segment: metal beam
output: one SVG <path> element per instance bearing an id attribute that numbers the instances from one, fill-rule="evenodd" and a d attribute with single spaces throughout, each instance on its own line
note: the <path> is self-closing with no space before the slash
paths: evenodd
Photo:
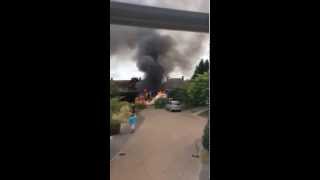
<path id="1" fill-rule="evenodd" d="M 188 31 L 209 33 L 209 14 L 196 12 L 184 11 L 153 7 L 137 5 L 115 2 L 110 2 L 110 24 L 122 25 L 133 26 L 162 29 L 177 30 Z"/>

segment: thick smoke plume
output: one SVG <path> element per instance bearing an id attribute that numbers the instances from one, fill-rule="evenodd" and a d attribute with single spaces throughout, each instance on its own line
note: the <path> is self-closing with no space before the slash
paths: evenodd
<path id="1" fill-rule="evenodd" d="M 208 39 L 208 35 L 198 33 L 180 32 L 157 30 L 133 27 L 120 26 L 110 25 L 110 48 L 111 56 L 116 55 L 125 58 L 120 60 L 126 60 L 126 54 L 133 51 L 135 52 L 134 60 L 136 63 L 139 70 L 144 73 L 144 80 L 139 84 L 138 88 L 140 91 L 146 88 L 151 91 L 155 91 L 159 89 L 164 79 L 172 72 L 176 69 L 178 69 L 183 72 L 191 71 L 193 63 L 198 60 L 200 53 L 204 50 L 204 45 L 208 46 L 208 44 L 204 44 Z M 181 0 L 169 1 L 161 1 L 157 3 L 154 1 L 136 1 L 137 4 L 143 4 L 157 6 L 162 6 L 166 3 L 170 2 L 172 8 L 182 9 L 181 5 L 185 4 L 186 2 Z M 189 4 L 194 6 L 194 0 Z M 133 1 L 126 1 L 131 4 Z M 204 0 L 203 2 L 208 2 L 208 0 Z M 200 9 L 203 11 L 203 5 Z M 176 7 L 172 6 L 172 2 Z M 122 0 L 120 2 L 127 2 Z"/>
<path id="2" fill-rule="evenodd" d="M 170 59 L 169 55 L 174 47 L 174 42 L 172 38 L 168 36 L 163 36 L 156 33 L 152 33 L 147 36 L 143 38 L 138 42 L 137 55 L 136 59 L 138 60 L 137 65 L 140 70 L 145 73 L 145 77 L 144 81 L 140 85 L 139 89 L 146 88 L 152 91 L 159 89 L 163 79 L 170 72 L 171 72 L 174 65 L 172 62 L 166 62 L 167 59 Z"/>

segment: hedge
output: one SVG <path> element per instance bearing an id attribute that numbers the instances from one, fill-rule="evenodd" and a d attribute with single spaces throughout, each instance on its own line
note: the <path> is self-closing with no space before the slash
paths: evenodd
<path id="1" fill-rule="evenodd" d="M 120 134 L 121 124 L 121 122 L 116 120 L 111 120 L 110 123 L 110 135 Z"/>
<path id="2" fill-rule="evenodd" d="M 161 109 L 165 108 L 166 104 L 168 103 L 168 99 L 166 98 L 161 98 L 156 100 L 154 105 L 156 109 Z"/>
<path id="3" fill-rule="evenodd" d="M 136 110 L 142 110 L 146 108 L 146 105 L 142 104 L 136 104 L 135 107 Z"/>
<path id="4" fill-rule="evenodd" d="M 207 124 L 204 130 L 204 133 L 202 139 L 202 144 L 204 148 L 208 151 L 209 151 L 209 125 Z"/>

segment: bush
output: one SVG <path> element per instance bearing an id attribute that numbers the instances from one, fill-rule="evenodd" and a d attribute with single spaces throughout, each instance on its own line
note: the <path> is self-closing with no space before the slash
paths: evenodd
<path id="1" fill-rule="evenodd" d="M 154 105 L 156 109 L 161 109 L 165 108 L 166 104 L 168 103 L 168 99 L 166 98 L 161 98 L 156 100 Z"/>
<path id="2" fill-rule="evenodd" d="M 202 144 L 204 148 L 208 151 L 209 151 L 209 124 L 207 124 L 204 130 L 204 133 L 202 139 Z"/>
<path id="3" fill-rule="evenodd" d="M 121 107 L 126 106 L 129 108 L 130 108 L 131 104 L 129 102 L 125 101 L 120 101 L 120 105 Z"/>
<path id="4" fill-rule="evenodd" d="M 114 113 L 118 113 L 119 112 L 121 108 L 121 104 L 118 98 L 113 98 L 110 100 L 110 104 L 112 115 Z"/>
<path id="5" fill-rule="evenodd" d="M 170 92 L 169 96 L 170 94 L 170 98 L 174 98 L 172 99 L 177 100 L 184 103 L 187 101 L 187 92 L 185 88 L 179 88 L 175 89 L 171 92 Z"/>
<path id="6" fill-rule="evenodd" d="M 136 104 L 135 107 L 136 110 L 142 110 L 146 108 L 147 107 L 143 104 Z"/>
<path id="7" fill-rule="evenodd" d="M 204 73 L 204 74 L 199 75 L 188 84 L 187 90 L 188 100 L 188 104 L 192 105 L 194 107 L 198 106 L 202 106 L 206 105 L 209 97 L 209 77 L 208 73 Z"/>
<path id="8" fill-rule="evenodd" d="M 126 123 L 131 113 L 131 108 L 129 103 L 127 102 L 122 102 L 118 103 L 120 104 L 120 110 L 117 112 L 113 112 L 112 117 L 113 120 L 116 120 L 122 123 Z"/>
<path id="9" fill-rule="evenodd" d="M 116 120 L 111 120 L 110 123 L 110 135 L 120 134 L 121 124 L 121 122 Z"/>

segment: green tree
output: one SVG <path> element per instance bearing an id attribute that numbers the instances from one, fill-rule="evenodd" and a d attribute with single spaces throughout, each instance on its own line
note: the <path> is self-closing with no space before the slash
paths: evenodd
<path id="1" fill-rule="evenodd" d="M 198 76 L 196 75 L 202 74 L 204 67 L 204 63 L 202 58 L 201 60 L 198 65 L 197 65 L 193 76 L 192 79 L 194 79 Z"/>
<path id="2" fill-rule="evenodd" d="M 198 75 L 203 74 L 207 72 L 209 72 L 210 67 L 209 60 L 203 61 L 205 60 L 201 59 L 200 63 L 197 65 L 194 73 L 192 77 L 192 79 L 195 79 Z"/>
<path id="3" fill-rule="evenodd" d="M 112 115 L 114 113 L 118 113 L 119 112 L 121 107 L 121 103 L 118 98 L 111 98 L 110 101 L 110 108 Z"/>
<path id="4" fill-rule="evenodd" d="M 210 65 L 209 60 L 206 60 L 204 63 L 204 69 L 203 73 L 208 72 L 209 72 L 210 68 Z"/>
<path id="5" fill-rule="evenodd" d="M 166 98 L 159 98 L 161 99 L 157 99 L 155 102 L 154 107 L 157 109 L 161 109 L 165 108 L 166 104 L 168 103 L 168 99 Z"/>
<path id="6" fill-rule="evenodd" d="M 177 88 L 173 90 L 170 94 L 170 98 L 172 98 L 181 102 L 186 102 L 187 98 L 187 93 L 186 88 Z"/>
<path id="7" fill-rule="evenodd" d="M 209 76 L 207 72 L 203 74 L 200 74 L 197 76 L 192 80 L 191 81 L 187 88 L 188 103 L 193 106 L 197 106 L 206 105 L 207 102 L 209 97 Z"/>

